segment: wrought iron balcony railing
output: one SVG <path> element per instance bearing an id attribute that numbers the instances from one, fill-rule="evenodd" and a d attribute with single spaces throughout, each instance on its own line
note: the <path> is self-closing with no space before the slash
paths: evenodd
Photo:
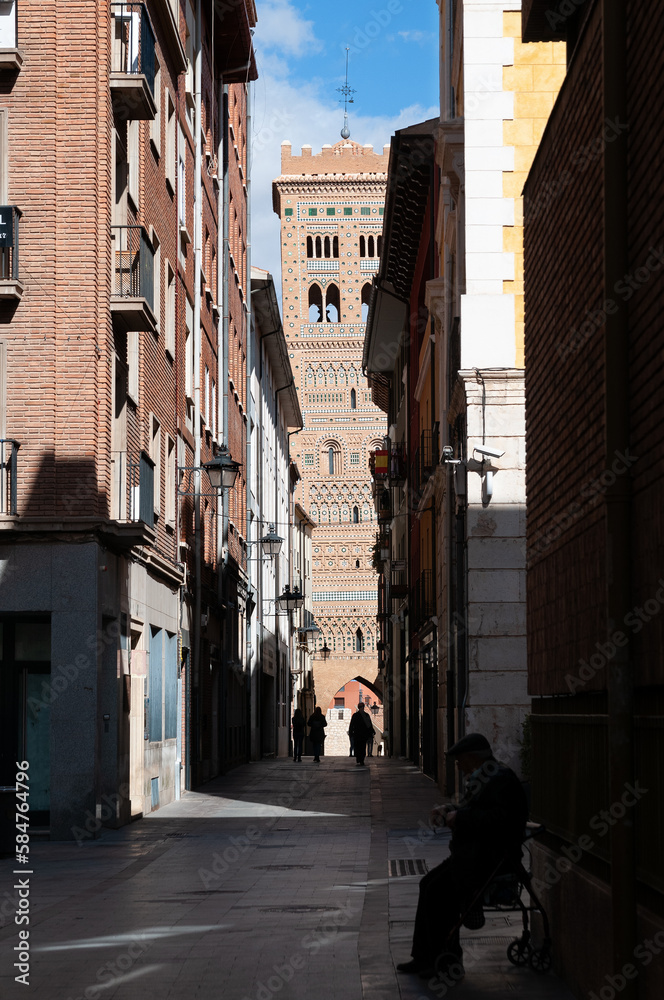
<path id="1" fill-rule="evenodd" d="M 17 515 L 17 455 L 20 445 L 15 439 L 0 439 L 0 514 Z"/>
<path id="2" fill-rule="evenodd" d="M 113 38 L 111 72 L 111 87 L 115 114 L 120 118 L 148 120 L 156 116 L 156 106 L 154 98 L 155 80 L 155 36 L 145 4 L 141 2 L 111 2 L 113 24 Z"/>
<path id="3" fill-rule="evenodd" d="M 137 225 L 111 227 L 113 255 L 113 269 L 111 299 L 111 307 L 114 314 L 124 321 L 127 329 L 140 330 L 147 330 L 156 328 L 156 319 L 154 315 L 154 249 L 143 226 Z"/>
<path id="4" fill-rule="evenodd" d="M 19 261 L 19 220 L 22 214 L 20 209 L 12 204 L 5 206 L 0 206 L 0 297 L 10 297 L 21 298 L 23 287 L 20 280 Z"/>

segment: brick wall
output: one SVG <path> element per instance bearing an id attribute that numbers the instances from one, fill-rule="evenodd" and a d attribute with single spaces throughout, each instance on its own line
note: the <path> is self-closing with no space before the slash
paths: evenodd
<path id="1" fill-rule="evenodd" d="M 529 569 L 527 590 L 530 680 L 531 694 L 566 691 L 564 678 L 582 658 L 594 653 L 594 643 L 604 634 L 603 601 L 605 587 L 602 494 L 598 481 L 604 469 L 603 339 L 594 319 L 603 305 L 602 246 L 602 161 L 596 150 L 603 137 L 600 61 L 600 23 L 596 13 L 583 39 L 554 108 L 525 188 L 526 433 L 528 516 L 527 538 Z M 583 99 L 568 100 L 567 94 L 583 94 Z M 602 686 L 600 674 L 591 684 Z"/>

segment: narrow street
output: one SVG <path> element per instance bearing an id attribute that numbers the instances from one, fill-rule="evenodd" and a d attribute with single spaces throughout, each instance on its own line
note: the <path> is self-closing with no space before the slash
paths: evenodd
<path id="1" fill-rule="evenodd" d="M 408 958 L 419 875 L 403 873 L 406 860 L 432 867 L 446 856 L 448 837 L 426 832 L 429 811 L 438 799 L 436 786 L 405 761 L 373 757 L 362 770 L 348 757 L 326 757 L 318 767 L 307 757 L 300 766 L 285 758 L 248 764 L 132 825 L 75 843 L 33 843 L 30 907 L 30 986 L 13 982 L 11 953 L 18 941 L 12 858 L 0 861 L 2 912 L 0 948 L 4 953 L 0 991 L 3 998 L 34 995 L 53 1000 L 105 998 L 268 1000 L 277 994 L 292 1000 L 380 1000 L 397 997 L 409 1000 L 454 994 L 460 1000 L 522 996 L 530 999 L 567 1000 L 571 996 L 552 972 L 542 977 L 528 968 L 514 968 L 506 958 L 506 946 L 520 932 L 520 914 L 489 912 L 484 929 L 464 932 L 466 979 L 454 990 L 395 972 L 395 964 Z"/>

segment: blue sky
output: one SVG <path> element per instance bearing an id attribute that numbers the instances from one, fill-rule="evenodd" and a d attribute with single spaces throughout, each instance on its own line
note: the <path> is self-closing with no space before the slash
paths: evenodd
<path id="1" fill-rule="evenodd" d="M 280 147 L 283 139 L 292 141 L 294 153 L 309 142 L 316 153 L 324 143 L 337 143 L 343 122 L 343 106 L 336 88 L 344 86 L 346 45 L 350 46 L 349 85 L 356 90 L 348 112 L 352 139 L 381 149 L 396 129 L 438 115 L 438 8 L 435 0 L 271 0 L 257 0 L 258 23 L 254 41 L 260 78 L 254 83 L 252 188 L 253 220 L 252 230 L 253 264 L 271 270 L 279 290 L 279 225 L 271 207 L 271 180 L 280 174 Z"/>

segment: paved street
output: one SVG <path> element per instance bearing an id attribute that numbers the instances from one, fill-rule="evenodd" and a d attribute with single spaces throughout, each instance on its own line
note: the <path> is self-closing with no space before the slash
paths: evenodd
<path id="1" fill-rule="evenodd" d="M 2 907 L 0 993 L 3 998 L 37 996 L 51 1000 L 106 998 L 268 1000 L 277 995 L 293 1000 L 385 1000 L 423 1000 L 452 992 L 439 983 L 437 990 L 418 978 L 395 973 L 395 964 L 408 958 L 419 876 L 398 874 L 405 866 L 388 861 L 439 863 L 447 851 L 446 835 L 426 836 L 420 830 L 438 796 L 436 786 L 405 762 L 372 757 L 362 769 L 350 758 L 328 757 L 318 767 L 308 758 L 299 765 L 281 759 L 246 765 L 138 823 L 81 843 L 34 843 L 30 890 L 30 986 L 14 983 L 18 929 L 13 922 L 13 861 L 0 861 Z M 466 978 L 452 993 L 459 1000 L 522 996 L 534 1000 L 570 1000 L 570 995 L 552 974 L 541 977 L 528 968 L 513 968 L 504 951 L 521 926 L 519 915 L 490 914 L 481 931 L 465 932 Z"/>

